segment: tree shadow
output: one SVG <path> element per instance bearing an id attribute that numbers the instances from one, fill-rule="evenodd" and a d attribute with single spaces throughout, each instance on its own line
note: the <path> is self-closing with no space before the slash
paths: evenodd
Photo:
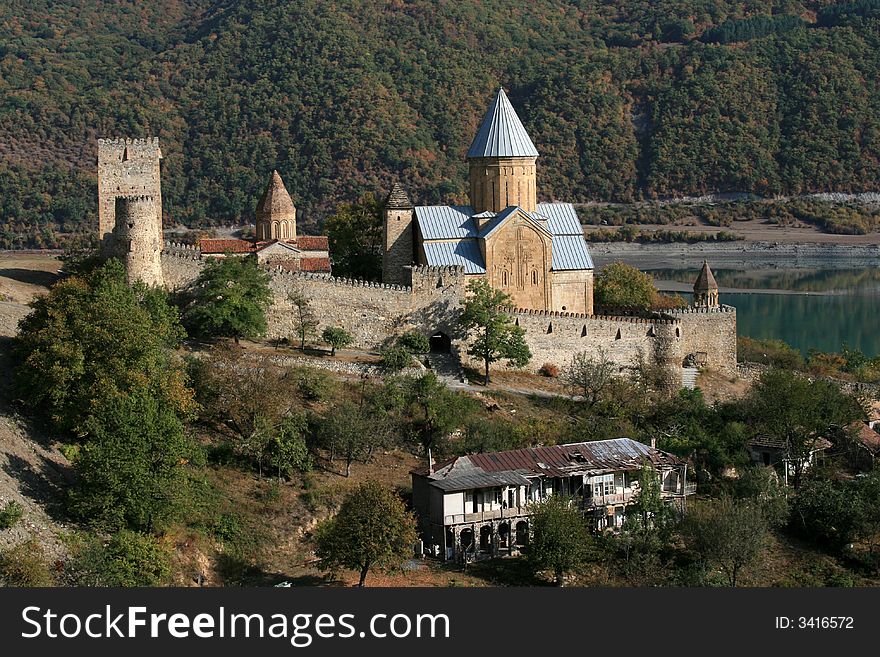
<path id="1" fill-rule="evenodd" d="M 35 467 L 25 459 L 13 454 L 6 454 L 6 462 L 3 466 L 3 471 L 11 477 L 18 481 L 20 493 L 42 506 L 49 516 L 55 521 L 68 521 L 70 517 L 65 504 L 66 498 L 65 491 L 75 478 L 71 469 L 39 455 L 40 467 Z"/>
<path id="2" fill-rule="evenodd" d="M 51 286 L 61 278 L 60 273 L 46 271 L 15 268 L 5 268 L 0 270 L 0 277 L 8 278 L 19 282 L 47 287 Z"/>

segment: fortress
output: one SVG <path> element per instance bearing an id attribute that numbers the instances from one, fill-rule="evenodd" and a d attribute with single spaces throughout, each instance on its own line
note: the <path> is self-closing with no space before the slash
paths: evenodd
<path id="1" fill-rule="evenodd" d="M 503 91 L 498 92 L 468 152 L 471 206 L 415 206 L 399 183 L 394 185 L 385 202 L 382 283 L 332 277 L 326 237 L 296 236 L 296 210 L 276 171 L 257 207 L 255 240 L 203 240 L 195 246 L 162 242 L 161 229 L 160 149 L 157 139 L 98 140 L 99 229 L 103 254 L 124 260 L 130 279 L 178 290 L 194 282 L 207 258 L 240 255 L 255 257 L 270 274 L 274 303 L 268 313 L 268 338 L 285 338 L 294 334 L 294 315 L 287 295 L 295 289 L 307 296 L 320 323 L 318 332 L 327 326 L 340 326 L 352 333 L 355 348 L 378 349 L 392 336 L 414 329 L 430 337 L 432 350 L 450 352 L 464 359 L 468 339 L 456 325 L 469 279 L 484 278 L 511 297 L 516 308 L 507 310 L 524 332 L 533 356 L 528 368 L 534 372 L 547 362 L 563 367 L 576 352 L 601 352 L 625 369 L 641 358 L 661 364 L 680 382 L 683 366 L 695 364 L 729 374 L 736 372 L 736 310 L 719 302 L 718 287 L 706 262 L 695 284 L 695 305 L 684 309 L 634 315 L 593 308 L 593 265 L 574 206 L 564 203 L 538 203 L 535 176 L 537 152 Z"/>

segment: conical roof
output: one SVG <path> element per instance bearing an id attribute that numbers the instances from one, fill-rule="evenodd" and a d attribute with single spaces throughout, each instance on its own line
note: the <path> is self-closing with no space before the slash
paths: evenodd
<path id="1" fill-rule="evenodd" d="M 385 206 L 390 209 L 412 209 L 413 206 L 407 194 L 401 184 L 397 182 L 395 182 L 388 196 L 387 195 Z"/>
<path id="2" fill-rule="evenodd" d="M 497 96 L 488 110 L 467 154 L 467 158 L 496 157 L 537 157 L 538 153 L 503 89 L 499 89 Z"/>
<path id="3" fill-rule="evenodd" d="M 718 286 L 706 259 L 704 262 L 702 268 L 694 284 L 694 291 L 704 291 L 712 289 L 718 290 Z"/>
<path id="4" fill-rule="evenodd" d="M 257 214 L 265 216 L 276 217 L 295 214 L 295 208 L 291 199 L 277 170 L 274 170 L 264 193 L 257 206 Z"/>

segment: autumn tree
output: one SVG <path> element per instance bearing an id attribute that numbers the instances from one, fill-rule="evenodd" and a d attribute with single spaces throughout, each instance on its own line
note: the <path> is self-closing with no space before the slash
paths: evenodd
<path id="1" fill-rule="evenodd" d="M 644 310 L 651 308 L 656 291 L 654 286 L 652 277 L 625 263 L 617 261 L 604 266 L 595 281 L 594 301 L 598 306 Z"/>
<path id="2" fill-rule="evenodd" d="M 463 311 L 458 322 L 464 330 L 475 334 L 475 338 L 467 353 L 484 362 L 484 385 L 490 384 L 490 364 L 505 358 L 509 365 L 515 367 L 524 367 L 531 358 L 531 353 L 524 337 L 524 331 L 516 325 L 505 311 L 512 303 L 510 296 L 495 289 L 485 280 L 478 279 L 470 282 L 467 289 L 467 296 L 463 302 Z"/>
<path id="3" fill-rule="evenodd" d="M 341 568 L 350 568 L 359 572 L 358 586 L 363 587 L 370 569 L 394 567 L 413 555 L 413 547 L 417 539 L 415 518 L 406 509 L 401 499 L 394 493 L 375 482 L 364 482 L 345 497 L 338 513 L 333 517 L 321 523 L 315 530 L 316 554 L 320 560 L 321 568 L 329 572 L 334 572 Z"/>

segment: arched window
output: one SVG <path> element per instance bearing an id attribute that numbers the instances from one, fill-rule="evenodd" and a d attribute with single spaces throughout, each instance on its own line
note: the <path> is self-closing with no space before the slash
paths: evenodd
<path id="1" fill-rule="evenodd" d="M 505 269 L 502 273 L 502 285 L 503 287 L 507 287 L 509 283 L 509 278 L 508 273 Z"/>
<path id="2" fill-rule="evenodd" d="M 538 275 L 537 270 L 533 270 L 532 273 L 532 284 L 534 285 L 538 285 Z"/>
<path id="3" fill-rule="evenodd" d="M 271 234 L 270 238 L 273 239 L 277 239 L 279 226 L 278 222 L 273 222 L 272 225 L 271 230 Z"/>

